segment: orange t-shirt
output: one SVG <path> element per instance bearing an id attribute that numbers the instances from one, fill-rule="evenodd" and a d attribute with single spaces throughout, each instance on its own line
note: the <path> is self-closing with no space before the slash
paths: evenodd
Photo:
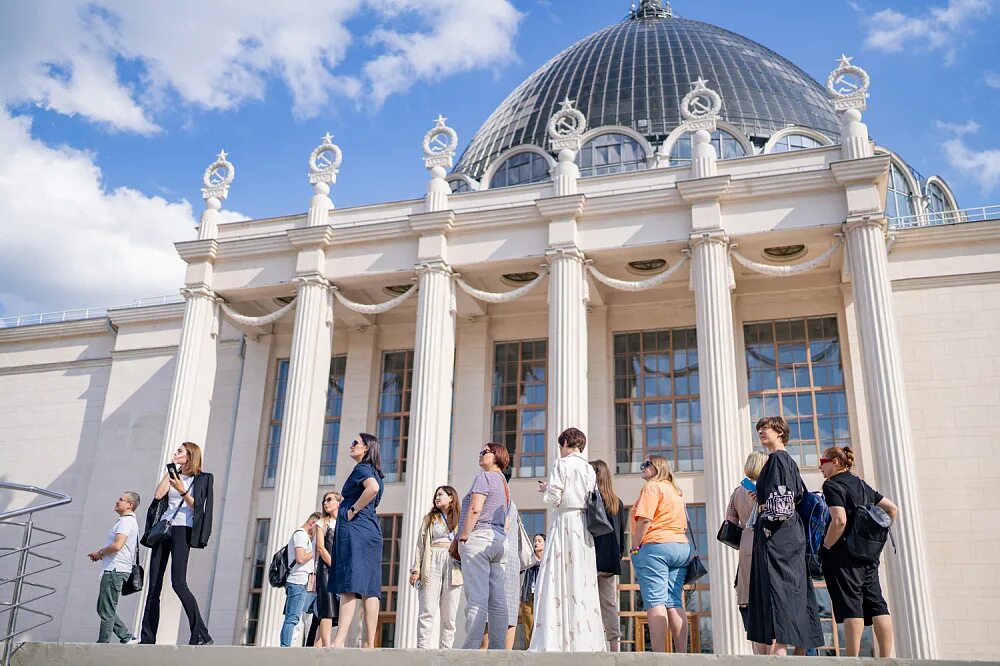
<path id="1" fill-rule="evenodd" d="M 648 543 L 658 543 L 687 542 L 686 529 L 687 523 L 683 499 L 668 481 L 649 481 L 643 488 L 632 510 L 632 519 L 633 523 L 639 518 L 651 520 L 640 545 Z"/>

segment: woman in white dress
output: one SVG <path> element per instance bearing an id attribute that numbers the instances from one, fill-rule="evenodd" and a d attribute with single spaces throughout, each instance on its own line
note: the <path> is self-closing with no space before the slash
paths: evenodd
<path id="1" fill-rule="evenodd" d="M 569 428 L 559 435 L 560 457 L 552 468 L 547 483 L 539 482 L 544 501 L 554 507 L 554 520 L 549 530 L 536 584 L 534 607 L 534 624 L 529 651 L 591 652 L 605 651 L 605 644 L 598 589 L 594 541 L 587 528 L 586 510 L 587 496 L 596 486 L 596 474 L 582 453 L 586 445 L 586 435 L 576 428 Z"/>

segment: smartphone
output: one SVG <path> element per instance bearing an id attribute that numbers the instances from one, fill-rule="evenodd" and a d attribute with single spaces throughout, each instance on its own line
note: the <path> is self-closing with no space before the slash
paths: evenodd
<path id="1" fill-rule="evenodd" d="M 747 490 L 751 492 L 756 492 L 756 487 L 755 483 L 745 476 L 741 481 L 741 485 Z"/>
<path id="2" fill-rule="evenodd" d="M 179 479 L 179 473 L 177 467 L 175 463 L 171 462 L 166 465 L 167 472 L 170 477 L 174 479 Z"/>

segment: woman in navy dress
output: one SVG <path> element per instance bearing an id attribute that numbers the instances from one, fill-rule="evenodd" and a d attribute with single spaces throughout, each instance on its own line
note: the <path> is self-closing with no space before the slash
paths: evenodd
<path id="1" fill-rule="evenodd" d="M 365 619 L 365 639 L 363 647 L 373 648 L 377 628 L 382 581 L 381 568 L 383 537 L 376 509 L 382 497 L 384 476 L 380 467 L 379 445 L 376 437 L 367 433 L 360 433 L 351 444 L 350 457 L 357 463 L 342 489 L 343 500 L 338 511 L 335 535 L 334 575 L 331 579 L 331 591 L 340 597 L 339 617 L 346 620 L 339 623 L 333 647 L 344 647 L 358 599 L 362 599 Z"/>

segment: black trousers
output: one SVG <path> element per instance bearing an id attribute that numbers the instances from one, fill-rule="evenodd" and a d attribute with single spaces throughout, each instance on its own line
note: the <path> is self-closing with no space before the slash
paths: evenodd
<path id="1" fill-rule="evenodd" d="M 182 604 L 188 619 L 190 630 L 189 644 L 194 645 L 205 643 L 211 640 L 208 630 L 200 614 L 197 602 L 187 585 L 186 576 L 190 551 L 189 540 L 191 528 L 173 526 L 170 537 L 152 548 L 149 570 L 148 590 L 141 627 L 141 643 L 148 644 L 155 643 L 160 613 L 160 599 L 165 572 L 169 561 L 172 587 Z"/>

